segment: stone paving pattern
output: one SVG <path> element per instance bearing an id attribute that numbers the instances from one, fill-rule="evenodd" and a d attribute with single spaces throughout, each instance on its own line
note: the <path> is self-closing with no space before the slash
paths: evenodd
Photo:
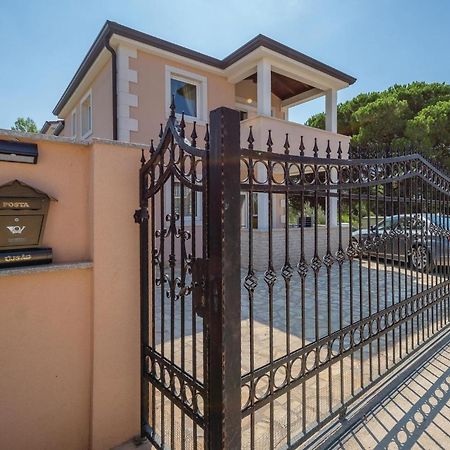
<path id="1" fill-rule="evenodd" d="M 302 347 L 302 338 L 306 345 L 319 337 L 324 336 L 350 323 L 350 311 L 356 321 L 376 311 L 376 299 L 378 294 L 381 309 L 431 285 L 442 282 L 443 278 L 437 275 L 423 275 L 393 264 L 379 264 L 378 282 L 376 261 L 354 261 L 351 268 L 348 262 L 343 264 L 340 278 L 338 263 L 333 265 L 328 280 L 326 268 L 322 267 L 316 279 L 310 269 L 305 279 L 305 329 L 303 333 L 301 327 L 301 277 L 294 271 L 289 283 L 289 302 L 286 301 L 286 283 L 279 270 L 272 289 L 273 312 L 272 333 L 269 324 L 269 290 L 262 271 L 256 272 L 257 284 L 253 297 L 249 299 L 249 292 L 242 286 L 241 332 L 242 336 L 242 375 L 250 370 L 250 299 L 252 304 L 254 347 L 254 367 L 259 367 L 269 362 L 269 348 L 272 341 L 274 359 L 285 355 L 287 342 L 291 351 Z M 319 402 L 319 421 L 323 420 L 330 412 L 351 396 L 351 376 L 352 372 L 354 392 L 370 382 L 369 364 L 371 359 L 373 379 L 386 370 L 386 364 L 393 365 L 394 347 L 397 360 L 401 351 L 405 354 L 407 342 L 410 349 L 413 336 L 421 332 L 421 322 L 414 321 L 414 330 L 409 329 L 407 341 L 405 325 L 402 329 L 402 341 L 399 332 L 391 333 L 361 350 L 356 351 L 352 357 L 347 357 L 291 391 L 288 408 L 288 395 L 283 395 L 273 401 L 273 413 L 268 404 L 256 412 L 254 417 L 255 427 L 255 450 L 267 447 L 270 423 L 273 423 L 274 448 L 283 448 L 286 444 L 288 409 L 290 416 L 290 433 L 293 439 L 317 423 L 317 397 Z M 193 325 L 189 297 L 185 299 L 184 337 L 181 328 L 182 306 L 180 301 L 175 303 L 173 329 L 171 325 L 171 303 L 165 295 L 164 353 L 189 373 L 193 371 L 193 349 L 195 345 L 197 379 L 203 381 L 202 319 L 198 317 L 194 319 L 196 332 L 192 333 Z M 174 410 L 175 448 L 181 448 L 182 439 L 186 449 L 203 448 L 201 443 L 194 447 L 193 427 L 191 419 L 185 419 L 184 434 L 181 433 L 181 415 L 175 406 Z M 243 420 L 243 448 L 250 448 L 250 417 Z M 166 399 L 164 408 L 165 414 L 165 434 L 167 440 L 171 433 L 170 406 Z M 163 349 L 159 321 L 156 334 L 156 346 L 160 353 Z M 160 318 L 161 306 L 161 293 L 156 293 L 156 316 Z M 268 384 L 263 382 L 257 384 L 257 394 L 262 395 Z M 349 304 L 351 285 L 353 289 L 353 305 Z M 318 314 L 317 330 L 315 326 L 316 301 Z M 162 409 L 155 413 L 160 424 Z M 248 272 L 242 270 L 242 285 Z M 339 310 L 342 310 L 343 324 L 339 322 Z M 286 316 L 290 317 L 290 327 L 286 327 Z M 341 393 L 341 373 L 345 390 Z M 247 391 L 243 390 L 243 404 L 246 400 Z M 405 273 L 407 277 L 407 292 L 405 292 Z M 307 407 L 303 412 L 303 396 Z M 181 351 L 184 346 L 184 362 Z M 197 433 L 202 432 L 197 426 Z"/>

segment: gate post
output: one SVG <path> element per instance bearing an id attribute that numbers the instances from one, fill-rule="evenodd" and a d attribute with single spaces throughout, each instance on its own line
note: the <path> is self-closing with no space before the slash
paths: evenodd
<path id="1" fill-rule="evenodd" d="M 241 448 L 241 320 L 240 273 L 240 121 L 238 111 L 222 107 L 210 112 L 210 127 L 211 131 L 208 170 L 208 190 L 207 201 L 209 266 L 208 277 L 208 309 L 207 322 L 209 338 L 208 345 L 208 378 L 207 382 L 208 396 L 207 406 L 208 432 L 208 448 L 215 450 L 229 450 Z"/>

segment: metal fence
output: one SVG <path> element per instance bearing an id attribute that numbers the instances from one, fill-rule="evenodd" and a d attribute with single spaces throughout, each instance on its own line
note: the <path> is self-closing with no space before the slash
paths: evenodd
<path id="1" fill-rule="evenodd" d="M 381 154 L 367 159 L 354 150 L 349 160 L 339 147 L 337 159 L 331 159 L 331 147 L 306 149 L 302 143 L 290 143 L 288 134 L 276 145 L 269 131 L 266 149 L 254 149 L 252 131 L 248 130 L 248 148 L 240 148 L 239 113 L 222 107 L 211 113 L 211 137 L 207 128 L 204 149 L 197 148 L 197 129 L 194 122 L 189 142 L 183 117 L 178 119 L 173 108 L 157 149 L 151 146 L 149 161 L 143 158 L 140 173 L 140 207 L 135 216 L 141 231 L 142 433 L 158 448 L 214 448 L 221 449 L 298 448 L 329 422 L 345 415 L 347 407 L 449 323 L 450 179 L 419 154 Z"/>

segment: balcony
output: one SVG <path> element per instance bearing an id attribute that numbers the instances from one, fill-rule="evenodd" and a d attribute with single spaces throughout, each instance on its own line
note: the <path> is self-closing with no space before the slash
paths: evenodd
<path id="1" fill-rule="evenodd" d="M 302 137 L 304 142 L 306 156 L 313 156 L 313 150 L 316 138 L 319 150 L 318 157 L 326 157 L 326 150 L 329 140 L 331 151 L 331 158 L 337 158 L 337 152 L 340 142 L 343 153 L 341 158 L 347 158 L 350 137 L 284 120 L 266 116 L 258 116 L 241 121 L 241 147 L 245 148 L 248 147 L 248 139 L 250 127 L 252 127 L 252 132 L 254 140 L 253 146 L 255 150 L 267 150 L 267 145 L 268 133 L 270 129 L 273 143 L 273 151 L 279 153 L 284 153 L 285 150 L 284 145 L 286 137 L 286 133 L 288 134 L 291 154 L 298 154 L 300 144 Z"/>

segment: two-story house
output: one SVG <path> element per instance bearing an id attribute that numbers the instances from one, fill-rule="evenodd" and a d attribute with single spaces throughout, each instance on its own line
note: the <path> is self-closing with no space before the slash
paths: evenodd
<path id="1" fill-rule="evenodd" d="M 289 133 L 291 143 L 297 147 L 302 136 L 307 154 L 312 152 L 315 139 L 323 157 L 329 139 L 332 151 L 331 156 L 336 156 L 339 140 L 344 150 L 348 146 L 349 137 L 337 134 L 337 91 L 355 83 L 355 78 L 265 36 L 260 34 L 223 59 L 217 59 L 107 20 L 53 111 L 63 123 L 47 127 L 48 131 L 55 130 L 62 136 L 84 139 L 95 137 L 146 144 L 157 135 L 160 123 L 168 118 L 171 99 L 174 94 L 177 112 L 184 111 L 186 122 L 196 121 L 200 137 L 210 111 L 221 106 L 237 109 L 241 112 L 241 139 L 244 146 L 251 125 L 256 149 L 264 149 L 268 130 L 272 132 L 274 151 L 283 151 L 284 134 Z M 326 130 L 319 130 L 289 121 L 289 108 L 325 95 Z M 267 228 L 267 204 L 261 193 L 255 201 L 255 222 L 260 229 Z M 286 221 L 282 211 L 276 211 L 275 225 Z M 243 199 L 244 212 L 248 199 Z"/>

